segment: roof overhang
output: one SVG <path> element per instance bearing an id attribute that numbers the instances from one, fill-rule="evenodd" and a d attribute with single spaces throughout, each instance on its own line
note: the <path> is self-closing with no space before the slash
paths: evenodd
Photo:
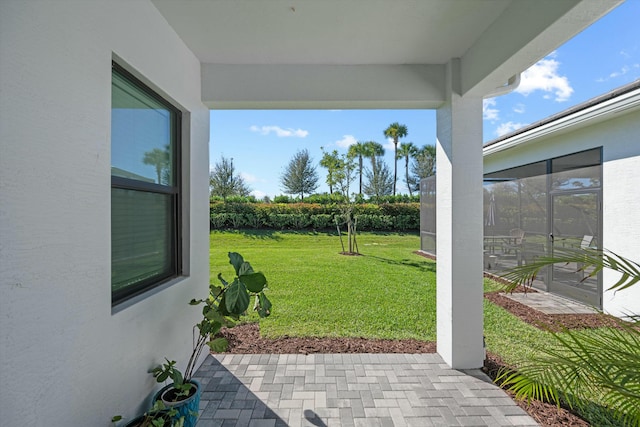
<path id="1" fill-rule="evenodd" d="M 202 100 L 211 108 L 438 108 L 445 100 L 445 66 L 453 59 L 459 59 L 460 71 L 452 84 L 455 91 L 462 95 L 485 96 L 506 83 L 509 78 L 521 72 L 616 6 L 623 0 L 397 0 L 393 1 L 379 0 L 275 0 L 265 1 L 237 0 L 196 1 L 152 0 L 158 10 L 202 63 Z"/>
<path id="2" fill-rule="evenodd" d="M 532 124 L 500 139 L 488 143 L 482 150 L 485 157 L 517 147 L 521 147 L 572 131 L 587 127 L 612 118 L 640 110 L 640 80 L 592 99 L 538 122 Z"/>

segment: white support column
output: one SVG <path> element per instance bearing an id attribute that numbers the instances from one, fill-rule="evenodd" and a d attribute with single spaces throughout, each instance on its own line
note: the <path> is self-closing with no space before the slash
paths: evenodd
<path id="1" fill-rule="evenodd" d="M 482 266 L 482 174 L 483 170 L 482 149 L 482 97 L 459 96 L 459 60 L 452 60 L 447 69 L 447 101 L 437 112 L 437 215 L 437 351 L 451 367 L 460 369 L 481 367 L 483 362 L 483 291 Z"/>

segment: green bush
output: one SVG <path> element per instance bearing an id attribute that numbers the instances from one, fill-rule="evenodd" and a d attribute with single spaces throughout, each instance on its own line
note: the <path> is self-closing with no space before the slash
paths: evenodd
<path id="1" fill-rule="evenodd" d="M 420 207 L 420 203 L 387 203 L 379 205 L 379 206 L 382 213 L 386 215 L 398 216 L 399 215 L 418 215 L 419 218 Z"/>
<path id="2" fill-rule="evenodd" d="M 298 202 L 290 203 L 255 203 L 223 202 L 215 201 L 210 203 L 211 229 L 220 229 L 228 227 L 235 228 L 240 228 L 307 229 L 320 229 L 333 228 L 336 218 L 341 225 L 345 221 L 342 210 L 343 206 L 339 204 L 302 203 Z M 354 204 L 352 216 L 359 218 L 358 230 L 419 230 L 419 203 L 387 203 L 379 205 L 370 203 Z"/>
<path id="3" fill-rule="evenodd" d="M 416 220 L 415 216 L 409 215 L 398 215 L 393 217 L 393 229 L 398 230 L 404 231 L 419 228 L 419 216 L 417 219 L 417 228 L 416 225 Z"/>
<path id="4" fill-rule="evenodd" d="M 227 203 L 257 203 L 255 196 L 228 196 L 226 200 Z"/>
<path id="5" fill-rule="evenodd" d="M 380 206 L 375 204 L 365 203 L 366 204 L 355 205 L 353 211 L 353 215 L 379 215 L 383 213 L 381 210 Z"/>
<path id="6" fill-rule="evenodd" d="M 255 204 L 249 203 L 229 202 L 225 203 L 226 209 L 226 213 L 247 214 L 253 214 L 255 211 Z"/>
<path id="7" fill-rule="evenodd" d="M 343 203 L 347 201 L 346 197 L 338 193 L 331 194 L 325 193 L 320 194 L 315 194 L 308 196 L 305 200 L 306 203 L 313 203 L 326 205 L 331 204 Z"/>
<path id="8" fill-rule="evenodd" d="M 310 215 L 304 214 L 289 214 L 288 225 L 289 228 L 296 230 L 304 229 L 311 225 Z"/>
<path id="9" fill-rule="evenodd" d="M 212 214 L 216 214 L 227 213 L 226 210 L 227 209 L 226 204 L 222 202 L 217 201 L 215 202 L 210 202 L 210 213 Z"/>
<path id="10" fill-rule="evenodd" d="M 233 214 L 228 214 L 229 216 L 229 222 L 232 228 L 237 229 L 243 228 L 247 223 L 247 222 L 244 215 L 240 213 L 231 213 Z"/>
<path id="11" fill-rule="evenodd" d="M 385 196 L 373 196 L 369 198 L 369 203 L 381 204 L 385 203 L 389 203 L 393 204 L 398 203 L 419 203 L 419 195 L 413 196 L 403 194 L 394 196 L 393 195 Z"/>
<path id="12" fill-rule="evenodd" d="M 210 222 L 211 228 L 216 229 L 221 229 L 226 227 L 227 226 L 229 214 L 223 213 L 211 213 L 210 216 Z"/>
<path id="13" fill-rule="evenodd" d="M 356 215 L 355 217 L 357 221 L 357 229 L 361 231 L 370 230 L 392 230 L 394 225 L 393 222 L 393 217 L 386 215 L 371 215 L 365 214 L 363 215 Z"/>
<path id="14" fill-rule="evenodd" d="M 291 203 L 295 202 L 296 199 L 293 198 L 285 195 L 277 195 L 279 196 L 275 196 L 273 200 L 274 203 Z"/>
<path id="15" fill-rule="evenodd" d="M 279 229 L 284 229 L 287 227 L 288 221 L 288 214 L 283 214 L 273 213 L 268 215 L 268 225 L 270 228 Z"/>
<path id="16" fill-rule="evenodd" d="M 325 214 L 319 214 L 315 215 L 312 215 L 310 218 L 312 228 L 317 230 L 320 229 L 332 228 L 335 224 L 333 215 Z"/>
<path id="17" fill-rule="evenodd" d="M 252 228 L 258 229 L 264 227 L 268 225 L 263 216 L 258 213 L 254 213 L 256 214 L 249 214 L 245 215 L 246 225 Z"/>

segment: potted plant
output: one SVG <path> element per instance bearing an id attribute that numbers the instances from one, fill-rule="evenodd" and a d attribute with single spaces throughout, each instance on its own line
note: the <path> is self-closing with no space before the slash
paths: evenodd
<path id="1" fill-rule="evenodd" d="M 197 421 L 201 391 L 200 384 L 195 380 L 190 378 L 186 379 L 182 374 L 175 366 L 176 362 L 165 359 L 166 362 L 154 368 L 150 371 L 159 383 L 163 383 L 170 379 L 171 383 L 165 386 L 157 392 L 154 398 L 154 402 L 159 402 L 173 411 L 174 420 L 183 419 L 183 425 L 186 427 L 194 427 Z"/>
<path id="2" fill-rule="evenodd" d="M 220 272 L 217 277 L 221 285 L 210 284 L 208 296 L 204 299 L 190 301 L 190 305 L 203 305 L 201 321 L 194 326 L 194 337 L 193 350 L 183 375 L 175 366 L 176 362 L 168 360 L 150 371 L 159 383 L 171 380 L 170 384 L 162 388 L 156 395 L 155 400 L 162 400 L 164 404 L 177 410 L 177 417 L 184 417 L 184 427 L 194 427 L 197 420 L 201 389 L 199 383 L 192 378 L 197 362 L 205 346 L 209 347 L 210 351 L 219 352 L 226 350 L 228 343 L 226 339 L 216 336 L 223 326 L 232 327 L 241 316 L 246 314 L 252 298 L 255 298 L 254 309 L 261 318 L 269 316 L 272 305 L 264 293 L 267 285 L 267 280 L 263 273 L 254 271 L 250 263 L 245 261 L 239 253 L 228 252 L 229 262 L 234 268 L 236 276 L 231 282 L 225 280 Z"/>
<path id="3" fill-rule="evenodd" d="M 149 411 L 135 418 L 126 424 L 124 427 L 184 427 L 184 417 L 176 417 L 177 413 L 175 409 L 166 408 L 162 401 L 159 400 L 154 402 Z M 118 415 L 113 417 L 111 421 L 115 423 L 122 420 L 122 416 Z"/>

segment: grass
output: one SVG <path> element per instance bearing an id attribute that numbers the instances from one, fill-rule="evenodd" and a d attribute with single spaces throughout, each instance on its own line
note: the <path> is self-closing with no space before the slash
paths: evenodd
<path id="1" fill-rule="evenodd" d="M 412 253 L 420 246 L 418 233 L 362 233 L 358 235 L 358 242 L 362 256 L 340 256 L 341 247 L 339 238 L 335 233 L 289 232 L 243 230 L 237 231 L 212 231 L 210 235 L 210 255 L 211 281 L 217 281 L 218 272 L 227 278 L 232 278 L 233 268 L 228 264 L 227 251 L 240 252 L 256 269 L 265 273 L 269 281 L 268 295 L 274 306 L 272 316 L 261 321 L 261 332 L 265 337 L 295 336 L 387 338 L 395 339 L 412 338 L 427 341 L 436 341 L 436 287 L 435 262 Z M 535 348 L 549 342 L 549 334 L 528 324 L 488 300 L 484 300 L 484 332 L 488 350 L 501 356 L 506 363 L 513 363 L 531 355 Z M 484 279 L 484 292 L 500 289 L 500 284 Z M 258 321 L 258 315 L 252 315 L 249 320 Z"/>
<path id="2" fill-rule="evenodd" d="M 393 338 L 413 338 L 429 341 L 435 341 L 435 263 L 412 253 L 419 245 L 418 234 L 361 233 L 358 237 L 358 245 L 363 256 L 345 256 L 338 253 L 342 250 L 339 238 L 336 234 L 257 231 L 211 232 L 211 281 L 221 272 L 228 278 L 232 273 L 232 267 L 228 264 L 227 251 L 240 252 L 256 269 L 264 272 L 269 281 L 268 296 L 274 304 L 273 315 L 261 323 L 261 332 L 266 337 L 295 336 Z"/>
<path id="3" fill-rule="evenodd" d="M 257 315 L 249 315 L 249 321 L 260 321 L 261 334 L 268 337 L 293 336 L 389 338 L 394 339 L 413 338 L 425 341 L 436 341 L 436 287 L 435 262 L 412 253 L 419 247 L 419 236 L 415 233 L 362 233 L 358 235 L 358 242 L 362 256 L 343 256 L 339 238 L 335 233 L 251 231 L 213 231 L 210 235 L 210 252 L 211 280 L 215 282 L 220 271 L 226 279 L 232 277 L 233 269 L 228 262 L 227 251 L 240 252 L 256 269 L 265 273 L 269 281 L 268 295 L 274 306 L 270 318 L 260 320 Z M 538 329 L 523 321 L 488 300 L 484 300 L 484 328 L 487 350 L 499 355 L 506 363 L 517 366 L 517 361 L 533 357 L 536 349 L 552 341 L 549 333 Z M 582 416 L 598 425 L 608 426 L 610 415 L 599 406 L 592 404 L 582 411 Z M 502 286 L 485 278 L 483 284 L 485 292 L 498 290 Z"/>

